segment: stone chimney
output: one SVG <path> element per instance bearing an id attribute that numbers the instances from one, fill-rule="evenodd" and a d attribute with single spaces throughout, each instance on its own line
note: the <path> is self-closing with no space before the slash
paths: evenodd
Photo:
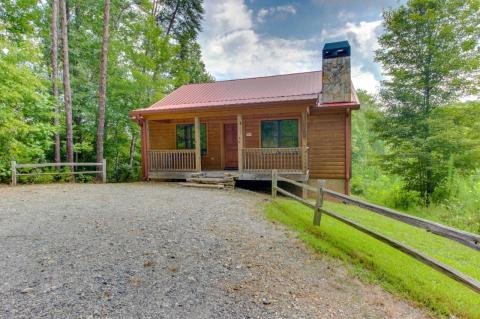
<path id="1" fill-rule="evenodd" d="M 325 43 L 322 53 L 322 103 L 350 102 L 352 100 L 351 96 L 352 92 L 350 57 L 350 46 L 348 41 L 339 41 L 341 42 Z"/>

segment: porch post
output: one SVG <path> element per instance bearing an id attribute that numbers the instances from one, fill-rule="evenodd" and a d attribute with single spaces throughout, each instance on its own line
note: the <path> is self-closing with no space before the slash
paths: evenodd
<path id="1" fill-rule="evenodd" d="M 308 131 L 307 124 L 308 118 L 308 114 L 306 111 L 302 112 L 301 122 L 301 126 L 302 138 L 301 136 L 302 144 L 301 152 L 302 156 L 302 174 L 306 174 L 308 170 L 308 143 L 307 139 Z M 307 197 L 308 199 L 308 190 L 304 187 L 302 187 L 302 198 L 306 199 Z M 304 181 L 308 184 L 308 176 L 306 176 Z"/>
<path id="2" fill-rule="evenodd" d="M 201 130 L 200 121 L 198 116 L 196 117 L 195 118 L 195 165 L 196 171 L 201 171 L 201 136 L 200 138 Z"/>
<path id="3" fill-rule="evenodd" d="M 149 134 L 147 121 L 143 119 L 139 118 L 138 120 L 141 127 L 141 131 L 142 139 L 141 137 L 142 144 L 141 142 L 142 150 L 142 161 L 143 175 L 143 179 L 148 181 L 149 177 L 149 171 L 148 166 L 149 168 L 148 157 L 148 140 Z"/>
<path id="4" fill-rule="evenodd" d="M 242 114 L 237 114 L 237 131 L 238 151 L 238 168 L 239 172 L 243 172 L 243 123 Z"/>
<path id="5" fill-rule="evenodd" d="M 302 156 L 302 171 L 305 175 L 306 174 L 308 169 L 308 146 L 307 137 L 308 133 L 307 124 L 307 112 L 305 111 L 303 112 L 302 113 L 302 120 L 301 124 L 302 130 L 301 128 L 302 134 L 302 150 L 301 148 Z"/>

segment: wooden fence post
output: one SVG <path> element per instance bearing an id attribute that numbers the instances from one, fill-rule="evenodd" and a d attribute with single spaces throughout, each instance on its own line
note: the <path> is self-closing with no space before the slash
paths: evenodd
<path id="1" fill-rule="evenodd" d="M 304 185 L 302 188 L 302 198 L 304 199 L 308 199 L 308 191 L 307 187 L 304 187 L 307 185 Z M 302 183 L 302 184 L 307 184 L 308 186 L 308 179 L 305 179 Z"/>
<path id="2" fill-rule="evenodd" d="M 277 194 L 277 170 L 273 169 L 275 170 L 272 170 L 272 198 L 275 199 Z"/>
<path id="3" fill-rule="evenodd" d="M 17 182 L 16 171 L 16 161 L 13 161 L 11 162 L 12 166 L 12 173 L 11 171 L 12 177 L 12 186 L 16 186 Z"/>
<path id="4" fill-rule="evenodd" d="M 323 205 L 323 200 L 324 192 L 323 190 L 325 186 L 325 181 L 320 179 L 319 184 L 319 188 L 318 186 L 316 201 L 314 215 L 314 219 L 313 224 L 317 226 L 319 226 L 321 221 L 321 209 Z"/>
<path id="5" fill-rule="evenodd" d="M 103 183 L 106 183 L 107 182 L 106 165 L 106 159 L 103 159 L 102 162 L 102 175 Z"/>

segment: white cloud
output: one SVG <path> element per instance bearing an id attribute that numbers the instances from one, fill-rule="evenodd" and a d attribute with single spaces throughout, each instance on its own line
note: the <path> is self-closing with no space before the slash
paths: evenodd
<path id="1" fill-rule="evenodd" d="M 257 20 L 260 24 L 261 23 L 265 22 L 267 16 L 275 16 L 278 18 L 283 19 L 287 17 L 289 15 L 295 15 L 297 12 L 296 8 L 292 5 L 283 5 L 281 6 L 272 7 L 266 8 L 262 8 L 258 11 L 257 16 Z"/>
<path id="2" fill-rule="evenodd" d="M 350 43 L 352 50 L 352 78 L 355 88 L 364 89 L 371 93 L 377 93 L 380 85 L 379 81 L 370 69 L 378 69 L 378 65 L 374 64 L 373 58 L 374 52 L 378 47 L 378 36 L 381 31 L 382 20 L 378 20 L 369 22 L 363 21 L 357 23 L 347 22 L 344 27 L 336 29 L 335 31 L 329 30 L 322 30 L 322 38 L 325 42 L 331 39 L 347 39 Z"/>
<path id="3" fill-rule="evenodd" d="M 377 20 L 369 22 L 363 21 L 357 23 L 347 22 L 343 28 L 339 28 L 333 31 L 331 30 L 322 30 L 322 38 L 327 40 L 331 38 L 345 38 L 349 40 L 352 47 L 354 47 L 356 52 L 358 52 L 365 57 L 372 57 L 372 52 L 378 48 L 378 43 L 377 39 L 378 35 L 381 30 L 382 20 Z"/>
<path id="4" fill-rule="evenodd" d="M 226 0 L 221 2 L 213 1 L 206 1 L 206 10 L 204 26 L 204 30 L 200 35 L 200 42 L 205 63 L 209 72 L 219 79 L 278 74 L 321 69 L 321 61 L 320 52 L 307 48 L 308 41 L 300 40 L 288 40 L 275 37 L 261 36 L 253 29 L 253 14 L 241 0 Z"/>
<path id="5" fill-rule="evenodd" d="M 365 61 L 372 60 L 372 50 L 377 46 L 376 37 L 380 25 L 380 21 L 353 23 L 346 23 L 344 27 L 333 31 L 323 30 L 318 37 L 306 39 L 285 39 L 256 32 L 254 22 L 261 10 L 255 15 L 245 4 L 243 0 L 226 0 L 222 1 L 206 0 L 205 5 L 206 13 L 202 32 L 199 39 L 202 50 L 203 58 L 208 71 L 214 75 L 218 80 L 299 72 L 317 70 L 321 70 L 321 47 L 326 40 L 337 40 L 346 38 L 350 41 L 353 51 L 361 55 L 363 59 L 353 58 L 352 77 L 355 87 L 365 89 L 371 92 L 376 92 L 378 84 L 375 74 L 365 67 Z"/>
<path id="6" fill-rule="evenodd" d="M 352 19 L 356 16 L 355 15 L 354 13 L 350 11 L 340 10 L 337 15 L 337 18 L 343 21 L 347 21 Z"/>
<path id="7" fill-rule="evenodd" d="M 378 93 L 380 83 L 375 77 L 373 73 L 365 70 L 359 65 L 353 65 L 351 70 L 352 80 L 355 89 L 362 89 L 368 92 L 373 93 Z"/>

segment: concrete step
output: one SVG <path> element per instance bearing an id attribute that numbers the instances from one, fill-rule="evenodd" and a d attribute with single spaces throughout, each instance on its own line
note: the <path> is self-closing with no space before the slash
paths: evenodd
<path id="1" fill-rule="evenodd" d="M 225 187 L 225 185 L 221 184 L 205 184 L 186 182 L 180 182 L 179 184 L 186 187 L 192 187 L 205 188 L 224 189 Z"/>
<path id="2" fill-rule="evenodd" d="M 234 181 L 233 177 L 220 178 L 210 177 L 193 177 L 191 178 L 187 178 L 187 182 L 199 183 L 210 184 L 232 184 L 235 182 Z"/>

